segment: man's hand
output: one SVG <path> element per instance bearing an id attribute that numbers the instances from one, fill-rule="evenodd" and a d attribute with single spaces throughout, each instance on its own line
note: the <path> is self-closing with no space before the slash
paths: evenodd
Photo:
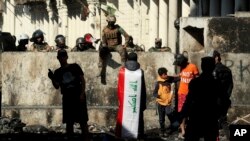
<path id="1" fill-rule="evenodd" d="M 48 77 L 52 80 L 54 77 L 54 73 L 50 70 L 52 69 L 48 69 L 49 73 L 48 71 Z"/>

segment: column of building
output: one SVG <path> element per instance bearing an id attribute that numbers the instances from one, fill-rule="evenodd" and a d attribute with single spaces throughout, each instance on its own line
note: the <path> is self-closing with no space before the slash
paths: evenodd
<path id="1" fill-rule="evenodd" d="M 178 6 L 181 7 L 181 16 L 184 17 L 188 17 L 190 13 L 190 8 L 191 10 L 190 2 L 193 0 L 187 1 L 185 0 L 181 0 L 181 4 L 180 2 L 181 5 Z"/>
<path id="2" fill-rule="evenodd" d="M 168 46 L 168 6 L 166 0 L 163 0 L 159 1 L 159 29 L 158 34 L 159 32 L 159 38 L 162 38 L 162 45 L 164 46 Z"/>
<path id="3" fill-rule="evenodd" d="M 87 20 L 89 24 L 90 29 L 89 33 L 91 33 L 92 34 L 94 38 L 98 39 L 102 38 L 100 36 L 100 19 L 98 15 L 100 14 L 96 12 L 98 12 L 97 5 L 98 3 L 92 0 L 88 0 L 88 7 L 90 11 L 88 18 L 88 20 Z M 97 44 L 94 44 L 94 45 L 98 51 L 99 48 Z"/>
<path id="4" fill-rule="evenodd" d="M 51 9 L 50 4 L 50 0 L 47 0 L 46 2 L 47 6 L 46 9 L 48 13 L 48 31 L 47 29 L 48 33 L 48 40 L 47 41 L 49 45 L 50 45 L 54 44 L 54 40 L 52 39 L 54 39 L 53 32 L 55 29 L 54 30 L 52 19 L 53 21 L 53 9 Z"/>
<path id="5" fill-rule="evenodd" d="M 96 29 L 95 18 L 96 17 L 93 12 L 95 11 L 95 4 L 94 6 L 95 3 L 91 0 L 92 1 L 88 1 L 88 7 L 91 12 L 89 13 L 87 21 L 88 22 L 88 26 L 90 27 L 88 32 L 92 34 L 94 37 L 96 33 L 95 34 Z"/>
<path id="6" fill-rule="evenodd" d="M 63 0 L 59 0 L 57 1 L 58 3 L 57 2 L 58 13 L 59 19 L 58 19 L 60 27 L 59 29 L 59 33 L 65 36 L 66 40 L 67 43 L 68 39 L 68 10 L 66 5 Z"/>
<path id="7" fill-rule="evenodd" d="M 197 2 L 196 2 L 192 0 L 190 0 L 190 11 L 189 16 L 192 17 L 196 17 L 198 14 L 198 7 Z"/>
<path id="8" fill-rule="evenodd" d="M 140 38 L 141 34 L 140 30 L 141 24 L 140 14 L 141 12 L 140 7 L 140 3 L 139 1 L 135 1 L 133 2 L 134 6 L 134 10 L 135 9 L 133 13 L 134 13 L 133 20 L 134 20 L 134 24 L 135 26 L 138 30 L 133 32 L 133 42 L 136 44 L 138 44 L 138 42 Z"/>
<path id="9" fill-rule="evenodd" d="M 13 0 L 9 0 L 11 1 L 6 1 L 6 12 L 3 13 L 3 20 L 5 23 L 3 24 L 3 28 L 2 30 L 6 31 L 4 32 L 9 32 L 14 35 L 15 35 L 15 1 Z"/>
<path id="10" fill-rule="evenodd" d="M 172 52 L 176 53 L 175 52 L 176 46 L 176 42 L 177 32 L 174 25 L 175 20 L 179 17 L 177 17 L 178 9 L 178 1 L 176 0 L 169 0 L 169 18 L 168 31 L 168 35 L 172 38 L 169 38 L 168 45 L 171 48 Z"/>
<path id="11" fill-rule="evenodd" d="M 154 42 L 155 44 L 155 38 L 158 37 L 158 24 L 159 20 L 158 13 L 158 0 L 151 0 L 150 3 L 150 16 L 149 20 L 150 18 L 149 25 L 149 46 L 146 46 L 146 50 L 149 50 L 147 49 L 155 45 Z"/>

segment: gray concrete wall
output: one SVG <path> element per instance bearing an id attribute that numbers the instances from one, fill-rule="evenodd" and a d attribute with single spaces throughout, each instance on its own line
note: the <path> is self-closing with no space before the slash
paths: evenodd
<path id="1" fill-rule="evenodd" d="M 61 95 L 59 90 L 54 89 L 51 82 L 47 76 L 48 68 L 54 70 L 59 66 L 59 62 L 57 61 L 55 52 L 50 53 L 34 52 L 5 52 L 1 54 L 2 87 L 2 116 L 16 117 L 20 117 L 25 124 L 40 124 L 48 126 L 53 126 L 61 124 Z M 116 88 L 118 71 L 120 67 L 119 56 L 117 53 L 113 53 L 112 58 L 107 69 L 107 85 L 102 85 L 100 82 L 100 77 L 97 77 L 99 73 L 98 64 L 98 53 L 70 52 L 68 63 L 79 63 L 85 73 L 87 98 L 89 112 L 90 122 L 105 126 L 114 126 L 116 118 L 117 104 Z M 250 65 L 249 54 L 239 53 L 224 53 L 222 56 L 223 63 L 227 65 L 232 69 L 234 82 L 234 88 L 232 96 L 232 107 L 229 113 L 229 116 L 231 121 L 250 112 L 249 108 L 250 104 L 250 89 L 249 85 L 250 75 L 249 67 Z M 158 53 L 160 52 L 144 52 L 142 53 L 138 53 L 141 66 L 145 70 L 145 75 L 147 91 L 147 109 L 144 116 L 146 128 L 158 127 L 158 116 L 156 112 L 154 99 L 152 95 L 154 84 L 157 74 L 157 68 L 162 67 L 166 67 L 169 71 L 169 75 L 173 75 L 175 69 L 173 65 L 174 55 L 167 52 Z M 207 54 L 190 52 L 189 55 L 190 62 L 195 63 L 200 68 L 200 58 Z"/>
<path id="2" fill-rule="evenodd" d="M 48 68 L 54 70 L 59 67 L 59 63 L 56 58 L 56 53 L 28 52 L 24 52 L 20 53 L 16 52 L 5 52 L 1 54 L 2 87 L 2 116 L 16 117 L 20 117 L 24 123 L 31 124 L 40 124 L 48 126 L 53 126 L 61 124 L 61 95 L 59 90 L 54 89 L 50 81 L 47 76 Z M 118 53 L 113 53 L 112 61 L 110 61 L 110 65 L 107 69 L 107 85 L 102 85 L 100 82 L 100 77 L 97 77 L 99 73 L 98 64 L 98 53 L 70 52 L 68 63 L 79 63 L 85 73 L 86 82 L 87 82 L 86 88 L 90 122 L 105 126 L 114 126 L 115 122 L 117 107 L 116 87 L 117 83 L 117 76 L 119 68 L 120 59 Z M 250 94 L 249 96 L 250 89 L 249 85 L 250 73 L 249 69 L 250 61 L 248 58 L 249 54 L 239 53 L 226 53 L 222 55 L 223 64 L 224 63 L 232 69 L 234 82 L 234 88 L 232 96 L 232 100 L 233 106 L 229 112 L 229 116 L 231 121 L 250 112 L 249 108 L 250 104 Z M 147 89 L 147 109 L 144 116 L 146 128 L 158 127 L 158 116 L 156 112 L 154 99 L 152 95 L 154 84 L 157 74 L 157 68 L 164 66 L 169 69 L 169 75 L 175 74 L 173 64 L 174 55 L 168 52 L 156 53 L 157 52 L 147 53 L 139 53 L 139 61 L 145 72 L 146 85 Z M 190 62 L 197 64 L 200 70 L 200 58 L 206 55 L 203 53 L 197 53 L 191 52 L 189 55 Z"/>
<path id="3" fill-rule="evenodd" d="M 228 66 L 232 69 L 234 84 L 234 88 L 232 96 L 232 107 L 229 112 L 229 116 L 230 120 L 234 120 L 238 117 L 240 117 L 250 113 L 250 90 L 249 86 L 250 78 L 250 61 L 249 57 L 250 49 L 250 39 L 248 34 L 250 30 L 250 18 L 244 18 L 228 17 L 226 18 L 207 17 L 203 18 L 181 18 L 180 23 L 180 52 L 186 51 L 189 52 L 189 59 L 200 66 L 200 57 L 206 55 L 213 49 L 220 51 L 222 55 L 222 62 Z"/>
<path id="4" fill-rule="evenodd" d="M 12 117 L 20 117 L 25 124 L 40 124 L 48 126 L 52 126 L 61 124 L 61 95 L 59 90 L 54 89 L 50 80 L 47 76 L 48 68 L 54 70 L 61 65 L 56 58 L 56 52 L 42 53 L 44 52 L 5 52 L 1 54 L 2 62 L 1 70 L 2 72 L 2 115 Z M 97 123 L 98 125 L 111 126 L 115 125 L 117 106 L 117 96 L 116 92 L 117 84 L 117 76 L 120 65 L 120 58 L 118 53 L 112 53 L 112 60 L 109 61 L 109 66 L 107 68 L 107 85 L 102 85 L 100 81 L 98 65 L 98 53 L 90 52 L 89 53 L 83 52 L 70 52 L 68 63 L 78 63 L 82 68 L 85 74 L 86 84 L 87 102 L 89 110 L 89 122 Z M 147 109 L 145 112 L 145 120 L 146 128 L 154 126 L 158 127 L 158 115 L 156 115 L 155 102 L 152 93 L 157 74 L 157 69 L 160 67 L 166 67 L 169 71 L 170 76 L 174 74 L 174 68 L 173 64 L 174 55 L 167 52 L 158 53 L 154 52 L 150 53 L 151 52 L 145 53 L 138 53 L 139 57 L 138 60 L 145 72 L 146 85 L 147 89 Z"/>

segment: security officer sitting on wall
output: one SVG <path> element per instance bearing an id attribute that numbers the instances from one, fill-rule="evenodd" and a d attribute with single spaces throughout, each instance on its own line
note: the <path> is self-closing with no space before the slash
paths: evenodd
<path id="1" fill-rule="evenodd" d="M 15 38 L 16 37 L 12 36 L 9 32 L 4 32 L 0 31 L 0 52 L 7 51 L 16 51 Z"/>
<path id="2" fill-rule="evenodd" d="M 160 38 L 155 38 L 155 47 L 152 47 L 147 51 L 152 52 L 171 52 L 171 49 L 168 47 L 162 47 L 162 39 Z"/>
<path id="3" fill-rule="evenodd" d="M 71 50 L 74 51 L 85 51 L 96 52 L 96 48 L 93 46 L 93 42 L 97 42 L 100 40 L 98 39 L 94 39 L 92 35 L 88 33 L 83 37 L 81 37 L 77 38 L 75 47 Z"/>
<path id="4" fill-rule="evenodd" d="M 55 50 L 58 51 L 60 49 L 64 49 L 68 51 L 69 49 L 70 48 L 66 45 L 66 41 L 65 36 L 64 36 L 60 34 L 56 36 L 55 39 L 56 46 Z"/>
<path id="5" fill-rule="evenodd" d="M 21 34 L 19 37 L 18 42 L 17 51 L 26 51 L 29 43 L 29 36 L 26 34 Z"/>
<path id="6" fill-rule="evenodd" d="M 133 37 L 131 36 L 129 36 L 129 39 L 127 43 L 127 47 L 126 48 L 127 52 L 132 52 L 145 51 L 145 47 L 143 46 L 139 46 L 136 44 L 134 44 L 133 39 Z"/>
<path id="7" fill-rule="evenodd" d="M 37 29 L 34 33 L 33 31 L 32 38 L 29 40 L 34 43 L 30 46 L 29 50 L 32 51 L 47 52 L 52 50 L 52 47 L 48 45 L 48 43 L 44 41 L 44 35 L 43 31 L 42 31 L 38 29 L 38 31 Z"/>
<path id="8" fill-rule="evenodd" d="M 99 67 L 101 67 L 101 71 L 100 74 L 101 78 L 101 82 L 102 84 L 106 84 L 106 77 L 105 79 L 106 73 L 107 60 L 111 55 L 110 51 L 111 52 L 115 51 L 119 53 L 121 57 L 121 64 L 124 65 L 127 58 L 127 53 L 126 49 L 127 43 L 129 39 L 129 35 L 126 33 L 124 29 L 117 24 L 115 24 L 116 22 L 116 17 L 113 15 L 109 15 L 107 18 L 108 25 L 103 29 L 102 34 L 102 42 L 99 51 Z M 125 45 L 122 45 L 122 35 L 124 36 L 125 40 Z"/>

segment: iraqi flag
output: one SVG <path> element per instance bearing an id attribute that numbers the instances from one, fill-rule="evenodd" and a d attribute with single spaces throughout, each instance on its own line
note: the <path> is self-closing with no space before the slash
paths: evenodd
<path id="1" fill-rule="evenodd" d="M 137 71 L 131 71 L 123 67 L 123 68 L 120 69 L 118 77 L 118 90 L 117 92 L 119 104 L 118 112 L 117 116 L 116 133 L 117 136 L 123 138 L 134 138 L 136 139 L 138 137 L 139 125 L 140 108 L 141 96 L 142 76 L 142 70 L 140 69 L 135 70 Z"/>

